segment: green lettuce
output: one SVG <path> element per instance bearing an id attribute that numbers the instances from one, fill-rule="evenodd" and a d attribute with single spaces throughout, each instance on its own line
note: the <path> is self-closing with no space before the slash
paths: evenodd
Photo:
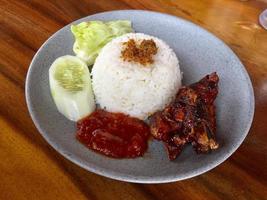
<path id="1" fill-rule="evenodd" d="M 84 60 L 89 66 L 93 64 L 101 49 L 110 41 L 114 38 L 122 35 L 127 33 L 134 32 L 131 26 L 131 22 L 127 20 L 117 20 L 115 21 L 104 22 L 102 21 L 95 21 L 83 22 L 79 24 L 71 26 L 71 31 L 75 38 L 73 49 L 74 53 L 80 58 Z"/>

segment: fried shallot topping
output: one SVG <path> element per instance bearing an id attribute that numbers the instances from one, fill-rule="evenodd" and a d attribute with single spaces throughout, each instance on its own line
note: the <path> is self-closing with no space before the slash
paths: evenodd
<path id="1" fill-rule="evenodd" d="M 149 64 L 152 64 L 154 61 L 152 57 L 156 54 L 158 49 L 155 43 L 152 39 L 148 40 L 143 40 L 139 43 L 141 44 L 137 44 L 135 40 L 131 39 L 126 42 L 123 43 L 123 44 L 125 48 L 122 50 L 121 55 L 122 59 L 125 61 L 131 62 L 135 62 L 140 63 L 140 64 L 145 66 Z"/>

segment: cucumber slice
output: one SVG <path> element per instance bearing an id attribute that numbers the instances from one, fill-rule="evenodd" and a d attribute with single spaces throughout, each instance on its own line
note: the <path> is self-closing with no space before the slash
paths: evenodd
<path id="1" fill-rule="evenodd" d="M 91 84 L 91 79 L 89 70 L 85 62 L 77 57 L 68 55 L 57 58 L 54 62 L 53 62 L 49 70 L 49 81 L 51 93 L 54 101 L 56 105 L 59 112 L 69 119 L 73 121 L 77 121 L 90 114 L 95 110 L 95 102 Z"/>

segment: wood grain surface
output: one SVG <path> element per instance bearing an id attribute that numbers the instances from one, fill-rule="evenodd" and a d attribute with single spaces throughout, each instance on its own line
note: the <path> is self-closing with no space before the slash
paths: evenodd
<path id="1" fill-rule="evenodd" d="M 260 199 L 267 199 L 267 69 L 267 32 L 258 23 L 258 16 L 267 6 L 267 1 L 253 0 L 244 1 L 232 0 L 125 0 L 121 1 L 111 0 L 16 0 L 0 0 L 0 123 L 0 200 L 47 199 L 88 199 L 141 200 L 164 199 L 168 200 L 187 199 Z M 105 178 L 86 171 L 67 160 L 50 147 L 37 131 L 30 117 L 26 106 L 24 94 L 25 78 L 31 60 L 35 53 L 45 40 L 55 32 L 70 22 L 85 16 L 100 12 L 120 9 L 138 9 L 153 10 L 178 16 L 191 21 L 209 30 L 228 44 L 243 62 L 252 80 L 255 94 L 256 106 L 254 121 L 248 136 L 239 149 L 225 162 L 211 171 L 200 176 L 188 180 L 166 184 L 138 184 L 126 183 Z"/>

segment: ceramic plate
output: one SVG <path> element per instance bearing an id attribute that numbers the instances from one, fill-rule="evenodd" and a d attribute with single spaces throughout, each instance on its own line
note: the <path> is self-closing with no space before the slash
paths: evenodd
<path id="1" fill-rule="evenodd" d="M 74 39 L 70 30 L 70 24 L 64 27 L 49 38 L 38 51 L 32 61 L 27 75 L 26 86 L 26 98 L 29 111 L 34 122 L 39 131 L 51 146 L 68 159 L 91 172 L 118 180 L 143 183 L 159 183 L 176 181 L 196 176 L 212 169 L 227 159 L 240 145 L 247 135 L 252 122 L 254 111 L 254 96 L 251 81 L 243 65 L 230 48 L 219 39 L 207 31 L 196 25 L 180 18 L 155 12 L 132 10 L 125 10 L 100 13 L 86 17 L 72 23 L 76 24 L 83 21 L 98 20 L 109 20 L 126 19 L 132 21 L 134 30 L 140 32 L 161 38 L 173 48 L 178 57 L 183 75 L 183 84 L 189 84 L 197 81 L 207 74 L 216 71 L 220 77 L 219 88 L 219 94 L 216 101 L 217 113 L 217 138 L 220 145 L 219 149 L 209 154 L 196 154 L 189 144 L 175 161 L 169 161 L 166 153 L 163 144 L 154 140 L 150 141 L 148 150 L 143 157 L 135 159 L 112 159 L 91 151 L 75 139 L 75 133 L 76 127 L 75 123 L 68 120 L 58 112 L 50 94 L 48 74 L 49 67 L 56 58 L 67 54 L 74 55 L 72 50 Z"/>

